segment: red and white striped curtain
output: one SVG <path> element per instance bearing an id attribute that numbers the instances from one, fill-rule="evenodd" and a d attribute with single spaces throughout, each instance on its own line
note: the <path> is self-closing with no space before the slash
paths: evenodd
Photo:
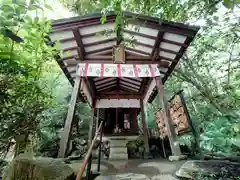
<path id="1" fill-rule="evenodd" d="M 83 63 L 79 63 L 77 67 L 77 75 L 83 77 L 83 76 L 96 77 L 133 77 L 131 78 L 138 77 L 153 77 L 160 76 L 160 73 L 158 69 L 158 65 L 156 64 L 93 64 Z"/>

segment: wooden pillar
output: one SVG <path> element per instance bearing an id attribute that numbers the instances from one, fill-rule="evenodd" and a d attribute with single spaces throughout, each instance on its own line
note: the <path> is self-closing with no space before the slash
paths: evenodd
<path id="1" fill-rule="evenodd" d="M 100 115 L 100 109 L 98 107 L 97 111 L 97 115 L 96 124 L 96 129 L 97 129 L 99 125 Z"/>
<path id="2" fill-rule="evenodd" d="M 142 126 L 144 137 L 145 153 L 148 154 L 149 154 L 149 146 L 148 137 L 149 139 L 148 134 L 148 130 L 147 126 L 145 113 L 144 110 L 144 104 L 142 98 L 140 101 L 141 112 L 142 120 Z"/>
<path id="3" fill-rule="evenodd" d="M 168 136 L 172 152 L 173 155 L 181 155 L 181 151 L 179 145 L 175 143 L 176 139 L 176 135 L 174 127 L 172 121 L 169 109 L 168 102 L 165 96 L 164 89 L 161 77 L 156 77 L 155 80 L 156 80 L 156 84 L 158 91 L 160 102 L 162 104 L 163 114 L 164 121 L 167 128 Z"/>
<path id="4" fill-rule="evenodd" d="M 66 156 L 67 148 L 68 150 L 69 141 L 69 137 L 71 133 L 73 124 L 73 117 L 74 115 L 77 98 L 79 94 L 79 92 L 81 81 L 81 77 L 79 77 L 77 76 L 75 80 L 75 81 L 73 89 L 69 106 L 67 116 L 65 123 L 64 129 L 62 133 L 61 134 L 60 146 L 59 150 L 58 157 L 63 158 Z"/>
<path id="5" fill-rule="evenodd" d="M 88 148 L 90 147 L 92 142 L 93 136 L 93 131 L 96 131 L 94 130 L 93 129 L 94 122 L 95 116 L 94 118 L 95 110 L 95 101 L 93 104 L 92 113 L 92 117 L 89 122 L 89 126 L 88 139 Z M 92 151 L 88 161 L 87 170 L 87 179 L 90 179 L 91 175 L 91 171 L 92 157 Z M 96 128 L 97 130 L 97 127 Z"/>
<path id="6" fill-rule="evenodd" d="M 103 124 L 100 131 L 100 142 L 99 146 L 98 159 L 97 171 L 100 172 L 101 158 L 101 154 L 102 142 L 103 128 Z M 100 124 L 99 110 L 98 108 L 97 119 L 98 124 Z"/>
<path id="7" fill-rule="evenodd" d="M 138 133 L 138 124 L 137 113 L 137 109 L 135 108 L 131 110 L 131 116 L 130 114 L 131 120 L 131 126 L 130 126 L 133 133 L 136 134 Z"/>

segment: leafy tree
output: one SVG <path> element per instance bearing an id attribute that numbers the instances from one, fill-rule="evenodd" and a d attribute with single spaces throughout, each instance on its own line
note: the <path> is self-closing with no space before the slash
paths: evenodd
<path id="1" fill-rule="evenodd" d="M 51 94 L 49 91 L 48 87 L 42 87 L 42 75 L 43 69 L 47 66 L 47 62 L 52 60 L 54 56 L 52 48 L 47 46 L 45 42 L 45 38 L 51 27 L 50 22 L 47 22 L 44 18 L 42 19 L 37 16 L 33 18 L 29 15 L 29 11 L 37 12 L 37 9 L 41 8 L 39 4 L 35 1 L 31 1 L 27 3 L 24 1 L 8 2 L 10 1 L 2 1 L 0 5 L 0 69 L 1 101 L 0 107 L 1 111 L 0 117 L 1 121 L 0 127 L 1 147 L 1 151 L 5 150 L 9 141 L 15 138 L 16 144 L 16 155 L 25 150 L 29 135 L 34 134 L 39 124 L 41 113 L 46 109 L 51 106 Z"/>

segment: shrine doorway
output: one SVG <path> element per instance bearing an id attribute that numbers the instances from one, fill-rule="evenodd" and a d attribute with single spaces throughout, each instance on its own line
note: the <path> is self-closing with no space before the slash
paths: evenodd
<path id="1" fill-rule="evenodd" d="M 105 109 L 105 121 L 103 131 L 104 135 L 124 136 L 129 135 L 134 135 L 138 134 L 137 117 L 137 109 L 135 108 L 107 108 L 109 109 Z"/>

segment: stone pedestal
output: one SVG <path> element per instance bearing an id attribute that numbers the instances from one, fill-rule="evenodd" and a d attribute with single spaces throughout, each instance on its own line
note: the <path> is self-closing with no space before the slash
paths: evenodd
<path id="1" fill-rule="evenodd" d="M 187 156 L 185 155 L 180 155 L 178 156 L 169 156 L 169 160 L 171 161 L 175 161 L 186 160 L 187 158 Z"/>

